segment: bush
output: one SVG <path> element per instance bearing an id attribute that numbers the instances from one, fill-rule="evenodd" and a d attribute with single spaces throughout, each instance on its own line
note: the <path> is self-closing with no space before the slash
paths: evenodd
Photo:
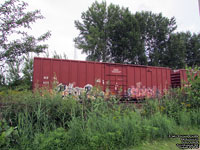
<path id="1" fill-rule="evenodd" d="M 163 115 L 160 113 L 156 113 L 155 115 L 151 116 L 150 122 L 150 126 L 151 124 L 153 131 L 152 129 L 150 136 L 151 134 L 152 139 L 161 138 L 167 138 L 169 134 L 174 134 L 176 130 L 176 125 L 175 121 L 171 118 L 169 118 L 165 115 Z"/>
<path id="2" fill-rule="evenodd" d="M 31 132 L 38 132 L 48 129 L 46 128 L 52 129 L 55 127 L 62 127 L 67 128 L 68 126 L 68 122 L 71 120 L 72 116 L 76 116 L 81 114 L 78 102 L 73 100 L 72 98 L 68 97 L 64 99 L 59 95 L 49 96 L 43 96 L 43 97 L 35 93 L 34 94 L 27 92 L 29 93 L 20 94 L 16 94 L 8 95 L 5 100 L 1 102 L 3 106 L 1 110 L 1 116 L 6 119 L 7 122 L 12 126 L 18 126 L 24 128 L 24 126 L 31 127 L 33 131 Z"/>
<path id="3" fill-rule="evenodd" d="M 191 108 L 199 109 L 200 107 L 200 68 L 198 67 L 193 68 L 195 69 L 188 68 L 187 71 L 187 76 L 189 84 L 189 86 L 184 89 L 186 90 L 188 95 L 188 99 L 191 105 Z"/>
<path id="4" fill-rule="evenodd" d="M 0 147 L 1 149 L 5 149 L 12 148 L 16 143 L 17 145 L 17 139 L 19 138 L 17 130 L 13 127 L 9 127 L 7 124 L 5 120 L 0 120 Z"/>
<path id="5" fill-rule="evenodd" d="M 36 135 L 33 142 L 33 148 L 36 150 L 61 150 L 68 149 L 66 142 L 68 140 L 68 136 L 66 130 L 63 128 L 57 128 L 56 130 L 52 131 L 42 134 L 41 133 Z"/>
<path id="6" fill-rule="evenodd" d="M 114 114 L 100 114 L 102 115 L 91 114 L 86 121 L 79 118 L 73 119 L 70 124 L 70 127 L 68 131 L 69 143 L 73 143 L 70 148 L 75 149 L 81 146 L 87 149 L 120 149 L 134 145 L 137 145 L 147 140 L 153 140 L 159 138 L 167 138 L 169 134 L 175 134 L 176 129 L 176 125 L 175 121 L 159 113 L 157 113 L 148 119 L 143 118 L 139 113 L 133 112 L 123 113 L 117 116 Z"/>
<path id="7" fill-rule="evenodd" d="M 112 97 L 109 100 L 97 95 L 93 99 L 82 94 L 82 101 L 78 102 L 71 96 L 63 98 L 59 94 L 54 91 L 50 93 L 47 91 L 37 92 L 33 93 L 29 91 L 7 91 L 2 94 L 0 101 L 0 118 L 5 120 L 4 126 L 1 123 L 0 134 L 1 137 L 0 146 L 6 149 L 25 149 L 29 150 L 44 149 L 82 149 L 80 150 L 93 149 L 103 150 L 110 149 L 122 149 L 130 146 L 134 146 L 146 141 L 150 141 L 162 138 L 167 138 L 169 134 L 176 134 L 178 126 L 186 128 L 195 127 L 200 127 L 200 113 L 198 109 L 192 109 L 186 105 L 186 99 L 182 100 L 181 89 L 177 89 L 172 91 L 169 95 L 157 100 L 146 100 L 146 102 L 141 109 L 136 108 L 131 104 L 119 104 L 119 99 Z M 10 136 L 1 136 L 6 134 Z"/>

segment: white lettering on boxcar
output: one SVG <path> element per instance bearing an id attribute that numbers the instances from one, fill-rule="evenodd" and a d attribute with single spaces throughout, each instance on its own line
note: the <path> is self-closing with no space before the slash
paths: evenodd
<path id="1" fill-rule="evenodd" d="M 44 85 L 49 84 L 49 81 L 43 81 L 43 83 Z"/>
<path id="2" fill-rule="evenodd" d="M 48 78 L 48 76 L 45 76 L 42 78 L 47 80 Z"/>
<path id="3" fill-rule="evenodd" d="M 118 68 L 114 68 L 112 71 L 112 73 L 121 73 L 121 72 Z"/>

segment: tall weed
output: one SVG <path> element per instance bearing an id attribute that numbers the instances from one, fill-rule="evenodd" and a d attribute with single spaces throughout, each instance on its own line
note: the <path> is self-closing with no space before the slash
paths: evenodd
<path id="1" fill-rule="evenodd" d="M 9 142 L 3 143 L 4 147 L 12 149 L 27 149 L 34 150 L 39 149 L 43 150 L 48 149 L 73 149 L 71 150 L 84 149 L 102 150 L 111 149 L 122 149 L 131 146 L 137 145 L 145 141 L 151 141 L 160 138 L 167 138 L 169 134 L 175 134 L 178 126 L 181 126 L 187 128 L 200 126 L 199 109 L 192 109 L 187 106 L 187 98 L 183 99 L 182 100 L 181 89 L 173 90 L 173 91 L 168 95 L 159 99 L 146 100 L 146 102 L 141 108 L 137 108 L 130 104 L 120 104 L 118 99 L 115 97 L 110 97 L 110 99 L 105 99 L 97 94 L 95 97 L 91 98 L 86 95 L 82 95 L 81 102 L 76 101 L 73 96 L 62 97 L 54 91 L 50 95 L 48 90 L 36 93 L 26 92 L 19 94 L 18 92 L 8 91 L 13 94 L 7 94 L 0 100 L 1 104 L 0 117 L 4 119 L 8 127 L 1 131 L 0 134 L 10 132 L 11 129 L 15 129 L 17 136 L 8 136 L 3 140 Z M 9 141 L 9 139 L 16 142 L 14 143 Z M 12 131 L 9 135 L 14 135 Z"/>
<path id="2" fill-rule="evenodd" d="M 188 82 L 188 87 L 185 88 L 186 91 L 188 95 L 188 99 L 191 105 L 191 108 L 199 109 L 200 107 L 200 67 L 194 67 L 196 68 L 191 69 L 193 68 L 187 68 L 187 76 L 188 80 L 189 84 Z"/>

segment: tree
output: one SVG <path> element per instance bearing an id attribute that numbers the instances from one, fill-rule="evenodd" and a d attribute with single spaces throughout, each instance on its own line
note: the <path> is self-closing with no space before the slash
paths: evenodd
<path id="1" fill-rule="evenodd" d="M 82 13 L 82 24 L 80 21 L 76 21 L 75 24 L 77 28 L 80 32 L 79 36 L 75 38 L 75 42 L 79 49 L 82 49 L 82 52 L 88 55 L 87 59 L 91 60 L 107 62 L 128 63 L 135 64 L 152 65 L 156 65 L 163 66 L 163 54 L 166 49 L 167 42 L 171 33 L 176 29 L 176 23 L 174 18 L 169 19 L 161 15 L 163 14 L 154 14 L 151 12 L 144 12 L 133 14 L 126 8 L 121 8 L 117 5 L 110 4 L 108 8 L 105 2 L 100 3 L 96 2 L 86 11 Z"/>
<path id="2" fill-rule="evenodd" d="M 83 23 L 79 22 L 80 21 L 75 21 L 75 25 L 78 30 L 80 31 L 80 35 L 76 38 L 75 37 L 75 42 L 77 46 L 77 48 L 82 49 L 82 53 L 86 53 L 88 55 L 87 58 L 89 60 L 98 61 L 102 61 L 104 62 L 109 61 L 110 57 L 109 58 L 110 54 L 108 47 L 108 38 L 106 30 L 107 15 L 106 2 L 102 2 L 100 5 L 97 1 L 85 12 L 83 12 L 81 17 L 83 21 Z"/>
<path id="3" fill-rule="evenodd" d="M 22 71 L 23 74 L 22 79 L 23 83 L 22 83 L 25 87 L 26 89 L 30 89 L 32 88 L 33 74 L 33 58 L 31 57 L 27 54 L 24 58 L 25 62 L 24 60 Z"/>
<path id="4" fill-rule="evenodd" d="M 143 43 L 140 42 L 140 36 L 139 27 L 135 18 L 127 8 L 121 8 L 117 5 L 110 4 L 107 8 L 106 2 L 99 3 L 96 1 L 87 11 L 82 13 L 82 23 L 79 21 L 75 21 L 75 26 L 80 32 L 79 37 L 75 38 L 75 42 L 78 48 L 83 50 L 81 52 L 88 54 L 87 58 L 88 60 L 108 62 L 127 63 L 139 63 L 137 64 L 145 63 L 145 53 L 143 47 Z"/>
<path id="5" fill-rule="evenodd" d="M 149 65 L 154 66 L 162 66 L 174 68 L 184 68 L 186 64 L 189 66 L 200 65 L 200 34 L 192 34 L 189 32 L 174 33 L 177 27 L 175 17 L 170 18 L 164 17 L 161 13 L 157 14 L 147 11 L 137 12 L 133 15 L 128 8 L 122 8 L 117 5 L 110 4 L 108 7 L 106 2 L 99 3 L 96 1 L 87 11 L 82 13 L 82 21 L 75 21 L 75 26 L 81 32 L 74 40 L 78 49 L 82 49 L 82 53 L 87 53 L 87 60 L 120 63 Z"/>
<path id="6" fill-rule="evenodd" d="M 187 44 L 188 40 L 191 35 L 183 32 L 179 33 L 177 33 L 171 34 L 167 43 L 167 46 L 165 51 L 163 55 L 163 58 L 162 65 L 168 67 L 176 69 L 183 68 L 186 66 L 186 58 Z"/>
<path id="7" fill-rule="evenodd" d="M 59 54 L 55 51 L 54 50 L 52 58 L 59 59 L 68 59 L 67 56 L 67 54 L 66 53 L 60 54 Z M 48 57 L 49 57 L 49 56 L 48 55 Z"/>
<path id="8" fill-rule="evenodd" d="M 188 42 L 186 44 L 187 47 L 186 52 L 186 61 L 187 65 L 192 67 L 196 66 L 200 66 L 200 34 L 195 34 L 195 32 L 192 36 L 190 32 L 188 32 L 186 33 L 190 35 L 187 40 Z"/>
<path id="9" fill-rule="evenodd" d="M 189 32 L 179 32 L 171 34 L 167 43 L 166 49 L 164 53 L 163 58 L 164 58 L 162 62 L 163 64 L 163 66 L 167 66 L 169 67 L 178 69 L 179 68 L 185 68 L 186 65 L 191 67 L 198 66 L 200 65 L 200 34 L 192 34 L 192 33 L 188 31 Z"/>
<path id="10" fill-rule="evenodd" d="M 5 85 L 5 77 L 1 69 L 0 71 L 0 88 Z"/>
<path id="11" fill-rule="evenodd" d="M 45 40 L 50 36 L 50 32 L 46 32 L 46 33 L 37 38 L 25 32 L 25 29 L 31 29 L 30 25 L 36 21 L 38 19 L 42 19 L 44 18 L 41 14 L 39 10 L 31 11 L 26 11 L 26 6 L 27 8 L 28 4 L 19 0 L 9 0 L 4 2 L 4 3 L 0 5 L 0 61 L 3 62 L 7 61 L 11 62 L 13 61 L 20 56 L 21 56 L 30 52 L 40 53 L 45 51 L 47 49 L 47 45 L 43 44 L 38 44 L 41 42 Z M 13 37 L 18 37 L 14 39 L 13 38 Z"/>
<path id="12" fill-rule="evenodd" d="M 117 63 L 140 64 L 146 64 L 146 59 L 143 42 L 141 42 L 140 37 L 141 37 L 139 24 L 138 23 L 136 19 L 127 8 L 121 8 L 117 6 L 111 4 L 108 8 L 108 22 L 107 24 L 109 40 L 109 47 L 111 55 L 112 61 Z"/>
<path id="13" fill-rule="evenodd" d="M 163 61 L 165 61 L 164 55 L 170 35 L 174 32 L 177 27 L 176 24 L 175 18 L 173 17 L 170 19 L 163 17 L 161 13 L 157 14 L 151 13 L 153 12 L 136 12 L 135 16 L 139 24 L 141 34 L 141 38 L 144 44 L 145 50 L 146 55 L 148 60 L 148 65 L 159 66 L 163 66 Z"/>
<path id="14" fill-rule="evenodd" d="M 8 62 L 8 65 L 7 78 L 8 85 L 13 88 L 14 87 L 15 87 L 21 84 L 22 83 L 21 80 L 21 75 L 20 77 L 21 70 L 20 65 L 22 60 L 19 60 L 18 58 L 18 60 L 10 62 Z"/>

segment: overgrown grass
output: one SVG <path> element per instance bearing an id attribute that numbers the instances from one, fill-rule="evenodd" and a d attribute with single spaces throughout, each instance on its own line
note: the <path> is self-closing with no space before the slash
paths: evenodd
<path id="1" fill-rule="evenodd" d="M 158 139 L 154 141 L 150 142 L 146 142 L 146 141 L 141 144 L 139 146 L 129 147 L 131 148 L 126 148 L 123 150 L 179 150 L 181 149 L 177 147 L 176 144 L 181 143 L 181 142 L 180 138 L 169 138 L 164 140 L 162 139 Z M 180 126 L 177 130 L 177 135 L 184 135 L 182 134 L 189 135 L 196 135 L 200 136 L 200 130 L 197 128 L 192 128 L 188 129 L 181 127 Z"/>
<path id="2" fill-rule="evenodd" d="M 81 150 L 95 149 L 100 150 L 123 149 L 129 148 L 133 149 L 142 145 L 145 147 L 144 143 L 149 143 L 157 141 L 169 140 L 168 136 L 175 134 L 188 134 L 187 130 L 194 128 L 198 130 L 200 129 L 200 112 L 199 107 L 193 106 L 194 102 L 192 96 L 195 91 L 194 89 L 187 89 L 188 91 L 184 89 L 170 91 L 170 94 L 160 99 L 146 100 L 142 107 L 138 109 L 132 104 L 119 104 L 119 100 L 115 97 L 112 97 L 108 100 L 103 99 L 100 95 L 89 99 L 86 95 L 82 95 L 82 101 L 78 102 L 75 97 L 71 96 L 62 98 L 60 94 L 54 92 L 50 94 L 48 91 L 38 92 L 33 93 L 29 91 L 25 91 L 21 92 L 17 91 L 7 91 L 0 94 L 0 149 L 11 149 L 15 150 L 19 149 L 34 150 L 63 150 L 67 149 L 74 150 L 80 149 Z"/>

